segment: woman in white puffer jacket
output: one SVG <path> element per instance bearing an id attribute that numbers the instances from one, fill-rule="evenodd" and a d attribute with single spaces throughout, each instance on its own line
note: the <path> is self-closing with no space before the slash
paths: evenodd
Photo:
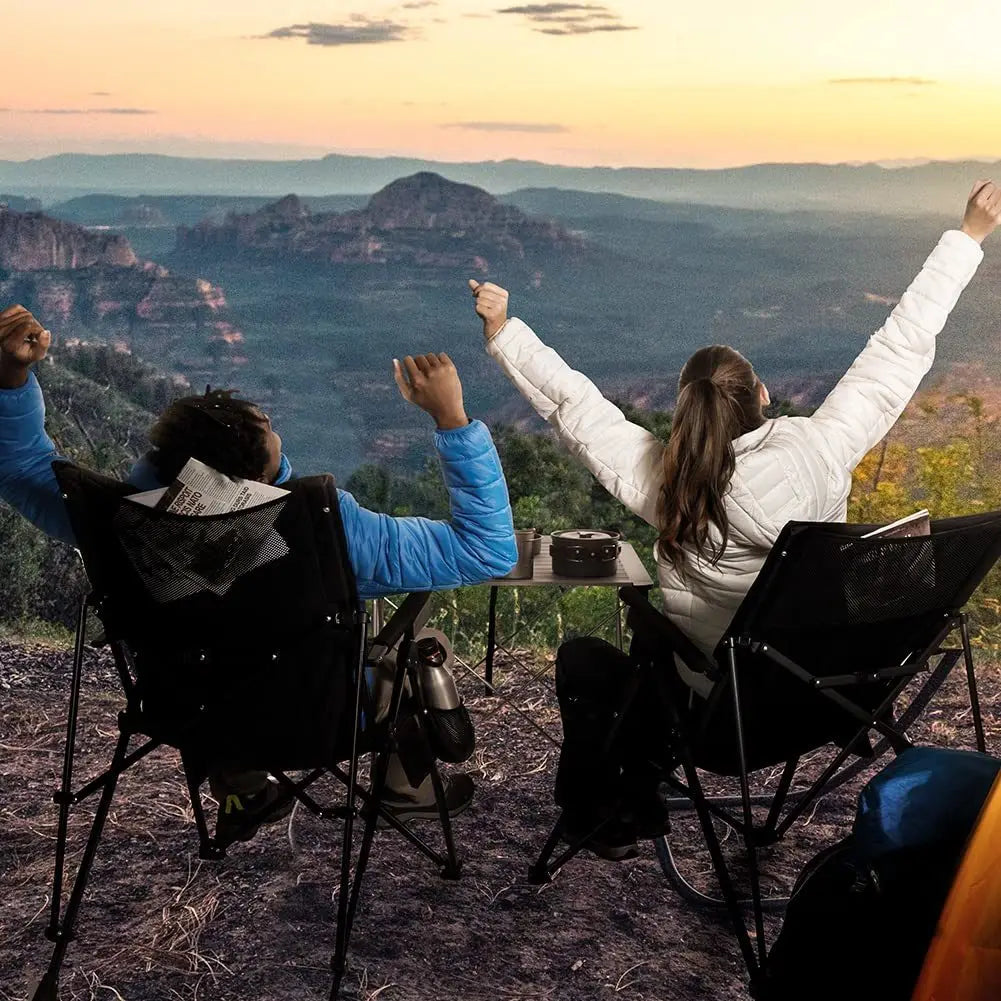
<path id="1" fill-rule="evenodd" d="M 614 497 L 661 532 L 655 552 L 667 615 L 710 656 L 784 525 L 791 520 L 844 522 L 854 467 L 891 429 L 934 361 L 936 336 L 982 260 L 981 241 L 1001 222 L 1001 189 L 988 181 L 976 182 L 960 230 L 947 230 L 902 299 L 812 417 L 763 418 L 762 409 L 770 397 L 748 361 L 730 347 L 715 346 L 698 350 L 682 369 L 669 446 L 627 418 L 582 374 L 572 369 L 520 319 L 506 319 L 507 293 L 496 285 L 470 282 L 487 341 L 487 351 L 568 448 Z M 709 692 L 709 679 L 678 666 L 685 681 L 700 695 Z"/>

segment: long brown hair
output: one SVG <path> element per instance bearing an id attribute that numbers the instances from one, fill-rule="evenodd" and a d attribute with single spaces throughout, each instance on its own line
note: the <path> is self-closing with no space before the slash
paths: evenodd
<path id="1" fill-rule="evenodd" d="M 759 381 L 750 363 L 741 354 L 727 346 L 717 345 L 700 349 L 686 363 L 681 372 L 670 440 L 664 459 L 664 479 L 659 508 L 659 553 L 685 577 L 685 554 L 681 543 L 691 543 L 700 557 L 716 565 L 727 545 L 729 525 L 723 500 L 736 466 L 733 439 L 764 424 Z M 723 539 L 717 548 L 710 538 L 710 525 L 715 525 Z"/>

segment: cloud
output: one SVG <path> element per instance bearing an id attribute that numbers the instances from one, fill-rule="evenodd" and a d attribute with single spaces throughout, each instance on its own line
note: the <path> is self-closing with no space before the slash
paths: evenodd
<path id="1" fill-rule="evenodd" d="M 414 2 L 408 2 L 402 4 L 403 9 L 414 10 L 430 7 L 438 6 L 437 0 L 414 0 Z"/>
<path id="2" fill-rule="evenodd" d="M 523 14 L 532 17 L 539 17 L 543 18 L 560 15 L 572 12 L 584 12 L 607 11 L 607 8 L 591 4 L 558 3 L 530 4 L 505 8 L 498 11 L 500 13 Z"/>
<path id="3" fill-rule="evenodd" d="M 499 9 L 496 13 L 522 16 L 528 20 L 536 32 L 551 35 L 579 35 L 600 32 L 616 32 L 638 30 L 637 26 L 623 23 L 619 14 L 604 5 L 554 2 L 539 4 L 526 4 Z"/>
<path id="4" fill-rule="evenodd" d="M 938 81 L 920 77 L 852 77 L 831 79 L 826 82 L 833 85 L 891 85 L 928 86 L 937 85 Z"/>
<path id="5" fill-rule="evenodd" d="M 132 108 L 122 107 L 120 108 L 53 108 L 31 109 L 19 109 L 22 113 L 29 114 L 56 115 L 98 115 L 105 114 L 130 116 L 135 115 L 148 115 L 157 114 L 153 109 Z"/>
<path id="6" fill-rule="evenodd" d="M 90 96 L 103 97 L 107 97 L 112 96 L 111 92 L 103 91 L 94 91 L 90 92 Z"/>
<path id="7" fill-rule="evenodd" d="M 485 121 L 477 122 L 462 122 L 448 123 L 442 126 L 443 128 L 470 130 L 488 132 L 516 132 L 553 134 L 558 133 L 565 133 L 570 131 L 566 126 L 556 123 L 507 122 Z"/>
<path id="8" fill-rule="evenodd" d="M 306 40 L 307 44 L 328 47 L 349 45 L 376 44 L 406 40 L 412 36 L 412 29 L 407 25 L 388 20 L 373 20 L 362 15 L 353 15 L 348 23 L 338 24 L 320 23 L 296 24 L 277 28 L 260 38 L 271 39 L 301 38 Z"/>

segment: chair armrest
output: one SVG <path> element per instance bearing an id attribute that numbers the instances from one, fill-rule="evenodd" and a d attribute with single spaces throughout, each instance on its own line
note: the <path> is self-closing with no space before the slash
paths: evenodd
<path id="1" fill-rule="evenodd" d="M 631 584 L 619 589 L 620 600 L 629 608 L 629 623 L 635 635 L 641 635 L 650 641 L 663 643 L 679 656 L 688 668 L 715 680 L 720 676 L 720 670 L 713 660 L 706 656 L 677 625 L 650 604 L 646 590 L 641 590 Z"/>
<path id="2" fill-rule="evenodd" d="M 405 633 L 409 632 L 412 637 L 427 622 L 430 601 L 432 596 L 431 592 L 415 592 L 408 595 L 390 618 L 378 635 L 372 640 L 368 656 L 373 662 L 379 660 L 398 643 Z"/>

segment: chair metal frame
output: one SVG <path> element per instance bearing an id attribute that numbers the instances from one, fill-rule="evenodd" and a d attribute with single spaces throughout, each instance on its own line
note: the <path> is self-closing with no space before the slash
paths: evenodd
<path id="1" fill-rule="evenodd" d="M 271 770 L 283 788 L 274 810 L 294 799 L 319 818 L 344 820 L 330 999 L 337 999 L 346 968 L 347 949 L 378 820 L 382 819 L 435 865 L 444 879 L 459 879 L 461 870 L 440 774 L 432 763 L 430 770 L 445 846 L 442 854 L 385 808 L 383 797 L 390 755 L 396 752 L 406 680 L 414 701 L 414 721 L 421 739 L 427 742 L 426 712 L 417 675 L 415 623 L 429 602 L 430 593 L 410 595 L 369 646 L 368 617 L 362 607 L 334 623 L 348 643 L 354 668 L 353 716 L 346 770 L 337 760 L 314 768 L 296 780 L 280 769 Z M 193 726 L 196 720 L 183 721 L 169 736 L 157 736 L 141 706 L 132 651 L 124 639 L 104 634 L 90 646 L 110 646 L 127 705 L 118 715 L 118 738 L 108 768 L 74 789 L 74 762 L 88 621 L 92 613 L 108 627 L 101 617 L 106 597 L 95 590 L 81 597 L 76 627 L 62 776 L 53 798 L 59 809 L 50 913 L 45 935 L 54 945 L 48 967 L 31 996 L 33 1001 L 57 1001 L 60 973 L 69 943 L 73 940 L 80 907 L 120 776 L 161 745 L 178 746 L 199 839 L 199 858 L 212 861 L 225 857 L 227 847 L 210 836 L 200 790 L 206 771 L 175 739 Z M 364 680 L 368 653 L 377 646 L 385 650 L 397 646 L 397 665 L 387 718 L 375 723 L 375 704 Z M 99 800 L 79 865 L 63 907 L 67 846 L 71 808 L 100 793 Z M 343 803 L 320 805 L 308 790 L 324 774 L 329 774 L 347 789 Z M 359 758 L 366 753 L 375 754 L 368 790 L 359 783 Z M 358 853 L 354 858 L 354 826 L 361 813 L 365 825 Z M 147 737 L 141 745 L 129 751 L 133 737 Z M 363 719 L 374 722 L 363 734 Z"/>
<path id="2" fill-rule="evenodd" d="M 764 897 L 761 892 L 758 850 L 779 840 L 815 801 L 858 775 L 889 749 L 896 753 L 912 745 L 905 733 L 963 657 L 978 750 L 985 751 L 985 739 L 966 614 L 960 608 L 946 612 L 933 638 L 917 654 L 879 669 L 820 676 L 748 630 L 729 631 L 717 648 L 715 661 L 701 652 L 684 632 L 649 603 L 646 592 L 629 586 L 620 589 L 634 637 L 640 632 L 677 654 L 688 667 L 709 677 L 714 685 L 695 726 L 685 716 L 665 672 L 673 671 L 675 666 L 630 652 L 631 671 L 603 749 L 609 753 L 623 720 L 641 688 L 655 691 L 666 722 L 662 760 L 675 763 L 673 769 L 664 768 L 663 780 L 677 795 L 666 802 L 669 811 L 695 810 L 722 896 L 716 897 L 698 890 L 679 872 L 666 835 L 654 840 L 659 860 L 670 883 L 689 903 L 727 911 L 756 995 L 767 978 L 767 947 L 763 915 L 784 908 L 788 897 Z M 774 794 L 754 796 L 751 790 L 744 715 L 738 659 L 741 650 L 763 657 L 818 696 L 839 707 L 857 726 L 818 778 L 805 788 L 793 788 L 800 757 L 787 758 Z M 738 796 L 707 796 L 698 774 L 697 756 L 700 740 L 725 699 L 732 705 L 740 791 Z M 619 813 L 617 808 L 552 860 L 566 829 L 562 811 L 528 877 L 532 883 L 546 883 Z M 746 850 L 751 896 L 739 897 L 713 819 L 721 820 L 739 835 Z M 883 683 L 887 692 L 874 708 L 866 708 L 844 695 L 843 688 Z M 889 722 L 886 716 L 908 684 L 923 671 L 927 676 L 897 721 Z M 880 735 L 871 755 L 846 765 L 854 747 L 861 747 L 872 729 Z M 768 807 L 764 824 L 754 822 L 754 806 Z M 754 944 L 743 912 L 746 906 L 752 910 Z M 943 645 L 957 631 L 959 647 Z"/>

